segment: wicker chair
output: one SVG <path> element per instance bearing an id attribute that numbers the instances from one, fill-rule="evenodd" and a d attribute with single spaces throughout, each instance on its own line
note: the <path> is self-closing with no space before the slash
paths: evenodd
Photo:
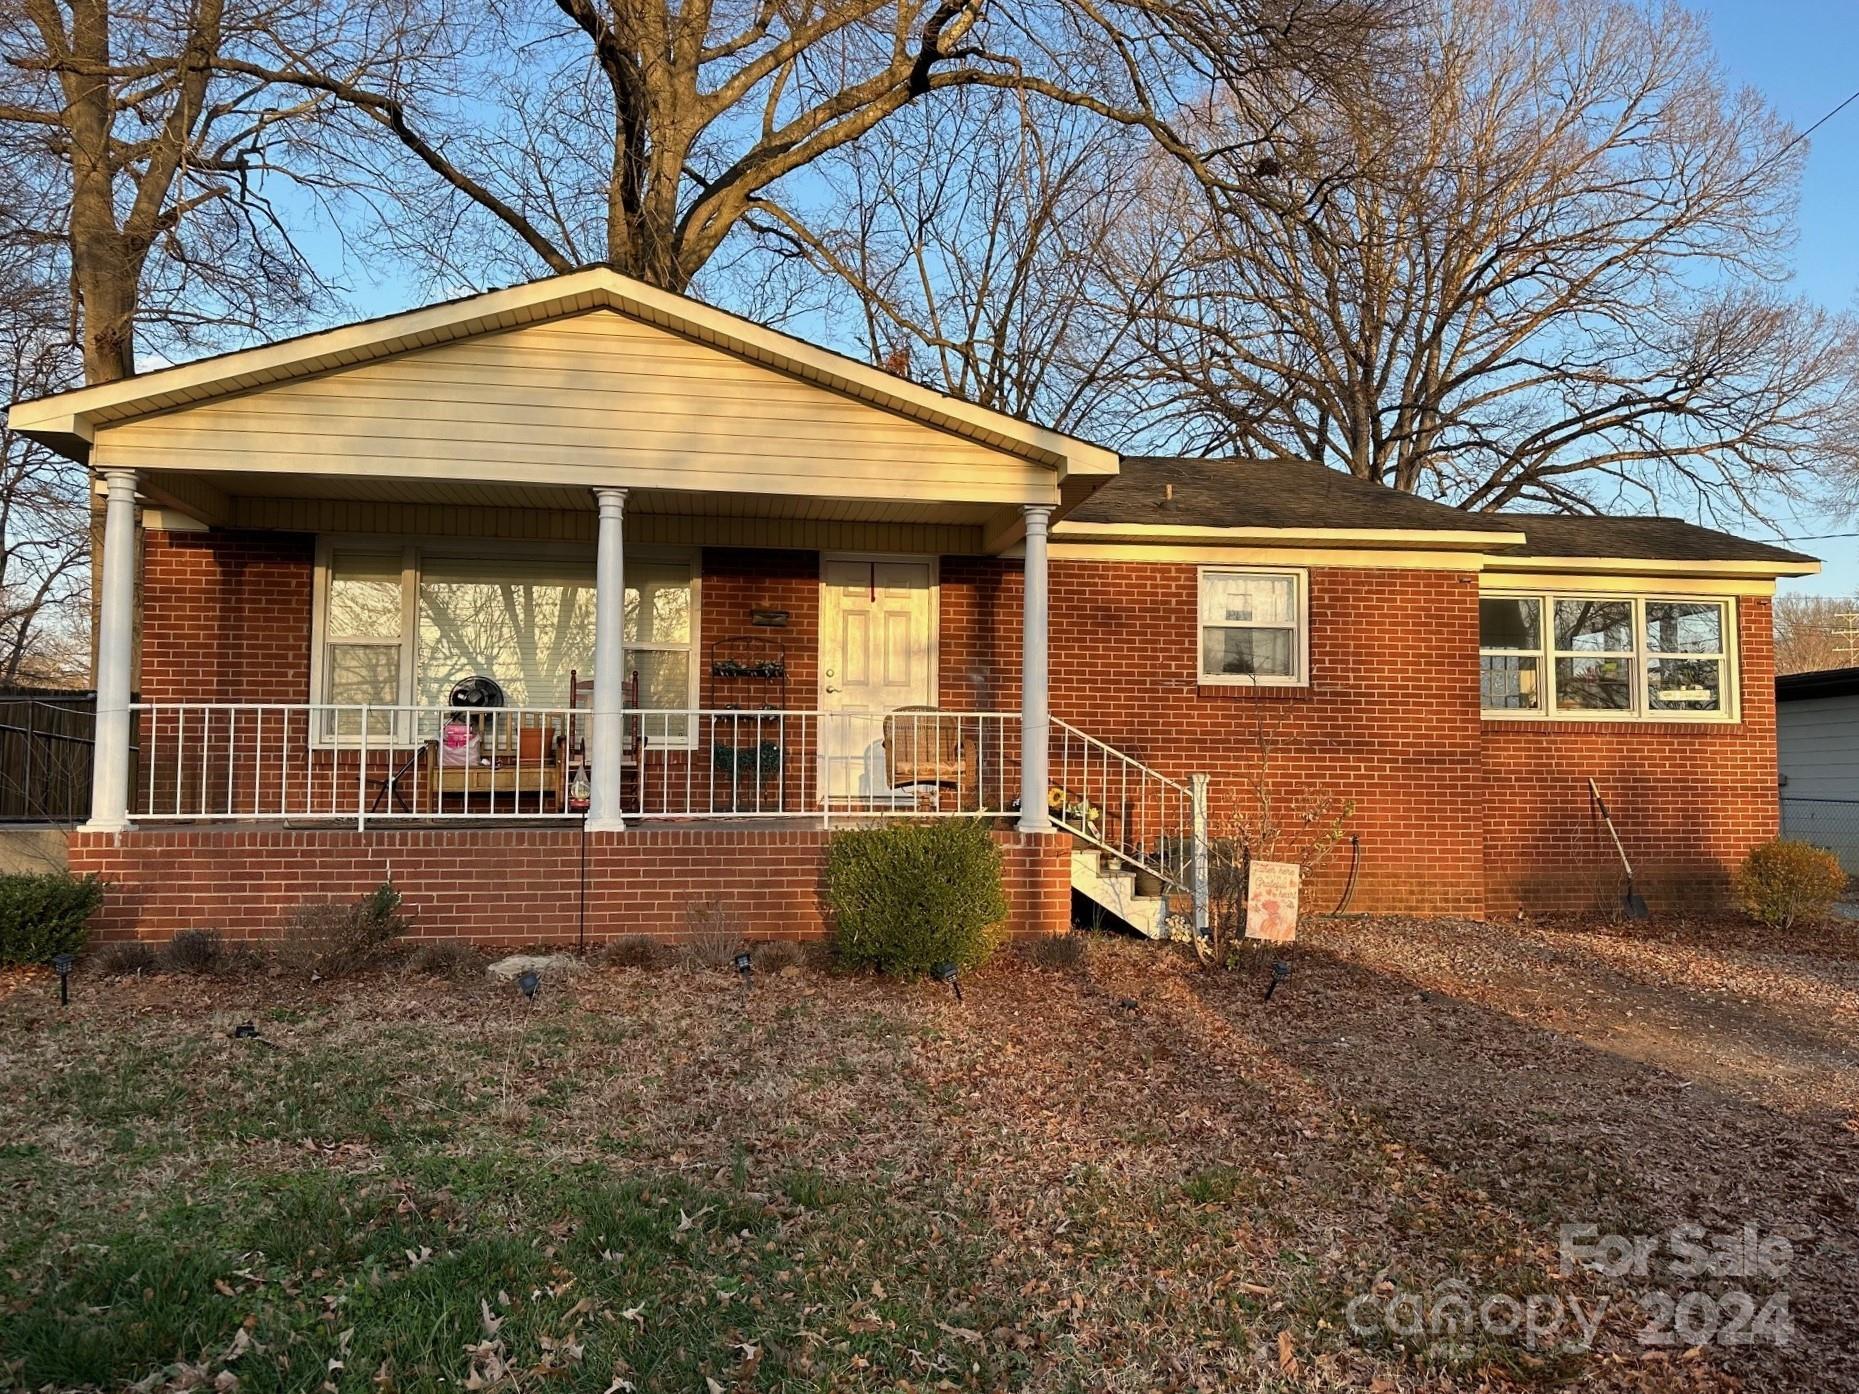
<path id="1" fill-rule="evenodd" d="M 884 718 L 884 751 L 888 783 L 892 789 L 909 788 L 934 790 L 934 800 L 940 804 L 942 788 L 955 791 L 960 809 L 979 808 L 979 777 L 978 744 L 972 719 L 930 707 L 901 707 Z"/>

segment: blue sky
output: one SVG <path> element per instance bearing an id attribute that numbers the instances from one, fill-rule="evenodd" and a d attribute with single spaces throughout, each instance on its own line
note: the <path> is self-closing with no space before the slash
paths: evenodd
<path id="1" fill-rule="evenodd" d="M 1732 77 L 1761 91 L 1796 128 L 1806 128 L 1859 88 L 1859 5 L 1849 0 L 1728 0 L 1707 10 L 1722 60 Z M 1833 309 L 1859 310 L 1859 102 L 1853 103 L 1811 137 L 1801 199 L 1801 232 L 1796 254 L 1797 290 Z M 1797 548 L 1824 559 L 1822 576 L 1782 584 L 1795 593 L 1852 594 L 1859 591 L 1859 538 L 1799 542 Z M 1809 515 L 1784 526 L 1784 532 L 1801 534 L 1859 531 L 1852 516 Z"/>

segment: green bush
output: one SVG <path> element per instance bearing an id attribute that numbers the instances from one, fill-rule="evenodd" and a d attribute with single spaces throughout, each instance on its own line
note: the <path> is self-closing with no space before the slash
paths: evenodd
<path id="1" fill-rule="evenodd" d="M 35 873 L 0 876 L 0 965 L 42 964 L 58 954 L 79 952 L 86 941 L 88 919 L 101 903 L 104 884 L 95 877 L 76 878 L 64 873 Z"/>
<path id="2" fill-rule="evenodd" d="M 1833 853 L 1808 843 L 1777 838 L 1755 847 L 1746 857 L 1734 880 L 1737 899 L 1756 919 L 1773 928 L 1786 929 L 1801 921 L 1814 922 L 1824 919 L 1846 889 L 1847 876 Z"/>
<path id="3" fill-rule="evenodd" d="M 984 824 L 962 820 L 941 820 L 835 832 L 828 845 L 825 874 L 826 906 L 833 922 L 835 953 L 847 963 L 899 974 L 923 973 L 947 961 L 966 971 L 980 965 L 993 953 L 1007 908 L 1002 888 L 1000 851 Z"/>

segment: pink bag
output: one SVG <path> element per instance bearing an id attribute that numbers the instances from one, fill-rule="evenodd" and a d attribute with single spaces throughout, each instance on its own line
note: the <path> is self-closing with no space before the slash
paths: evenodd
<path id="1" fill-rule="evenodd" d="M 440 741 L 440 764 L 446 767 L 462 767 L 476 765 L 478 758 L 480 738 L 465 722 L 452 721 L 446 724 L 442 729 Z"/>

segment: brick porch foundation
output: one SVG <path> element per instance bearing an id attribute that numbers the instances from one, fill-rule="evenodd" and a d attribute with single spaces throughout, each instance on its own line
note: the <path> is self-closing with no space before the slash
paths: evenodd
<path id="1" fill-rule="evenodd" d="M 70 870 L 102 876 L 109 889 L 92 931 L 99 939 L 165 939 L 182 929 L 213 929 L 230 939 L 261 939 L 279 934 L 293 909 L 306 903 L 354 900 L 392 875 L 415 919 L 417 938 L 462 938 L 497 946 L 573 944 L 579 933 L 582 834 L 573 828 L 286 830 L 273 828 L 141 829 L 122 834 L 72 834 Z M 745 940 L 817 938 L 826 932 L 821 903 L 821 873 L 827 833 L 819 829 L 677 827 L 587 835 L 586 939 L 591 944 L 635 934 L 672 938 L 685 934 L 690 906 L 716 899 L 741 923 Z M 1010 932 L 1019 936 L 1063 932 L 1070 922 L 1069 838 L 1000 831 Z"/>

